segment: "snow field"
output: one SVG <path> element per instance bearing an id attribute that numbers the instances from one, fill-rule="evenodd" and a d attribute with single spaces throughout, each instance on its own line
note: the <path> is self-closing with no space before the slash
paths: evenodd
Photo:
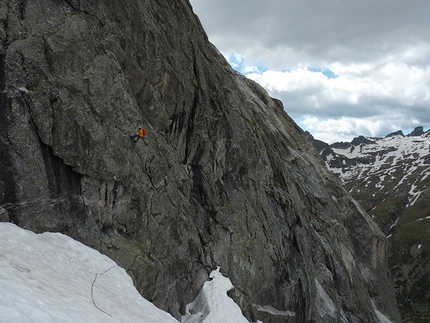
<path id="1" fill-rule="evenodd" d="M 0 223 L 0 322 L 9 323 L 128 323 L 179 323 L 171 315 L 157 308 L 138 293 L 126 271 L 109 258 L 90 248 L 64 235 L 57 233 L 46 233 L 38 234 L 22 229 L 11 223 Z M 212 280 L 205 283 L 199 295 L 193 303 L 187 306 L 187 312 L 181 321 L 185 323 L 221 323 L 248 322 L 237 305 L 226 293 L 233 286 L 228 278 L 221 275 L 219 268 L 211 273 Z"/>
<path id="2" fill-rule="evenodd" d="M 430 154 L 430 138 L 427 133 L 420 136 L 403 136 L 399 135 L 383 138 L 366 138 L 374 141 L 376 143 L 350 147 L 345 149 L 333 148 L 335 154 L 344 156 L 349 159 L 366 159 L 369 155 L 374 155 L 374 162 L 369 164 L 359 162 L 346 168 L 331 169 L 329 162 L 335 156 L 328 156 L 326 164 L 331 171 L 339 175 L 340 180 L 344 184 L 357 179 L 369 184 L 371 179 L 375 180 L 379 175 L 379 181 L 372 185 L 381 190 L 386 188 L 386 182 L 396 183 L 392 189 L 395 190 L 406 183 L 410 186 L 409 193 L 409 206 L 413 205 L 418 199 L 422 192 L 426 187 L 419 184 L 425 180 L 430 174 L 430 166 L 427 160 Z M 399 178 L 395 178 L 399 173 L 401 174 Z M 411 182 L 413 177 L 417 178 Z"/>

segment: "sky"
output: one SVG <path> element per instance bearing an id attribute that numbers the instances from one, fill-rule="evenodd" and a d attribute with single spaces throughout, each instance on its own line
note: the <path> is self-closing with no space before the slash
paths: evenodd
<path id="1" fill-rule="evenodd" d="M 60 233 L 48 233 L 36 234 L 10 223 L 0 223 L 0 322 L 17 323 L 139 323 L 180 323 L 169 314 L 156 307 L 138 293 L 126 271 L 106 256 Z M 207 281 L 195 301 L 187 306 L 187 313 L 181 318 L 181 323 L 229 323 L 248 322 L 235 302 L 227 295 L 227 291 L 234 288 L 229 278 L 223 276 L 219 267 L 210 273 Z"/>
<path id="2" fill-rule="evenodd" d="M 272 96 L 281 100 L 287 113 L 305 130 L 309 131 L 316 138 L 329 143 L 337 141 L 350 141 L 359 135 L 380 137 L 401 129 L 406 135 L 417 126 L 423 126 L 426 131 L 430 126 L 430 19 L 430 2 L 426 0 L 327 0 L 323 1 L 309 0 L 246 0 L 190 0 L 195 12 L 199 17 L 211 41 L 221 52 L 235 69 L 261 84 Z"/>

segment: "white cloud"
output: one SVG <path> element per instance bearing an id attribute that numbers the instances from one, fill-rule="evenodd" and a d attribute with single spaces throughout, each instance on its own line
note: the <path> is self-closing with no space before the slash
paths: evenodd
<path id="1" fill-rule="evenodd" d="M 211 40 L 234 65 L 240 71 L 264 86 L 272 96 L 281 99 L 288 114 L 297 121 L 310 117 L 343 125 L 349 119 L 349 132 L 339 132 L 335 126 L 325 134 L 320 130 L 321 135 L 342 137 L 349 133 L 351 138 L 360 135 L 370 135 L 373 127 L 382 131 L 386 129 L 394 130 L 410 128 L 418 124 L 428 129 L 430 125 L 430 43 L 428 36 L 428 17 L 430 13 L 430 2 L 423 1 L 385 0 L 352 0 L 316 2 L 312 0 L 291 1 L 277 0 L 265 1 L 249 0 L 246 4 L 238 0 L 191 0 Z M 328 77 L 322 73 L 325 69 L 334 73 L 337 77 Z M 362 118 L 362 126 L 351 122 Z M 306 124 L 298 123 L 307 130 Z"/>
<path id="2" fill-rule="evenodd" d="M 272 96 L 280 98 L 283 102 L 285 109 L 294 119 L 298 120 L 306 116 L 313 116 L 319 120 L 332 120 L 337 126 L 333 126 L 327 136 L 339 135 L 339 137 L 349 135 L 350 139 L 355 136 L 361 135 L 385 135 L 380 131 L 398 127 L 397 130 L 411 127 L 417 122 L 424 126 L 430 124 L 430 96 L 429 67 L 409 66 L 400 62 L 389 62 L 379 65 L 362 64 L 356 65 L 334 65 L 330 68 L 338 77 L 330 79 L 321 72 L 314 72 L 301 68 L 295 70 L 282 72 L 270 70 L 260 73 L 251 73 L 246 75 L 266 88 Z M 309 123 L 298 123 L 312 133 Z M 347 133 L 343 130 L 347 122 L 349 126 Z"/>
<path id="3" fill-rule="evenodd" d="M 246 74 L 248 78 L 250 78 L 254 80 L 270 91 L 291 92 L 299 91 L 303 93 L 313 93 L 321 91 L 328 80 L 322 73 L 318 72 L 316 73 L 300 68 L 296 69 L 296 70 L 284 72 L 269 70 L 262 73 L 254 73 Z"/>
<path id="4" fill-rule="evenodd" d="M 382 120 L 362 119 L 347 117 L 343 117 L 339 119 L 335 119 L 321 120 L 316 117 L 310 117 L 308 116 L 299 122 L 300 125 L 308 130 L 315 138 L 328 143 L 332 143 L 338 141 L 351 141 L 351 138 L 356 137 L 358 133 L 370 137 L 381 137 L 391 132 L 399 129 L 399 126 L 392 128 L 392 120 Z"/>

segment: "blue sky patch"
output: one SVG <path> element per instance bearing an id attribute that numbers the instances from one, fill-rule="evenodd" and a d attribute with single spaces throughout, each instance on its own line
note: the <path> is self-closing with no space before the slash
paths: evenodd
<path id="1" fill-rule="evenodd" d="M 248 66 L 244 65 L 244 60 L 243 58 L 240 54 L 232 53 L 227 57 L 226 55 L 226 58 L 230 65 L 231 65 L 233 69 L 245 75 L 253 73 L 261 74 L 269 69 L 262 64 L 258 64 L 255 66 Z"/>
<path id="2" fill-rule="evenodd" d="M 315 67 L 308 67 L 307 70 L 313 72 L 319 72 L 326 76 L 329 79 L 333 79 L 338 77 L 338 75 L 334 74 L 331 70 L 327 68 Z"/>
<path id="3" fill-rule="evenodd" d="M 240 55 L 232 53 L 227 57 L 226 58 L 229 63 L 233 68 L 234 69 L 239 72 L 242 72 L 243 63 L 243 59 Z"/>

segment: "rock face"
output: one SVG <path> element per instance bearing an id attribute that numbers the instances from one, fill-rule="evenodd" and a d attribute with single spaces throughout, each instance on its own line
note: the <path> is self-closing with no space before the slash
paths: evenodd
<path id="1" fill-rule="evenodd" d="M 179 318 L 188 303 L 194 299 L 210 272 L 218 266 L 236 287 L 232 295 L 248 319 L 272 322 L 376 322 L 384 316 L 396 323 L 400 320 L 387 270 L 385 237 L 365 212 L 340 186 L 301 131 L 284 111 L 281 103 L 269 97 L 259 85 L 234 72 L 217 50 L 209 42 L 188 1 L 108 0 L 81 1 L 77 0 L 0 0 L 1 70 L 0 210 L 2 218 L 34 231 L 57 231 L 65 233 L 110 256 L 128 271 L 142 296 Z M 130 139 L 141 125 L 147 129 L 147 137 L 135 143 Z M 287 317 L 282 313 L 296 313 Z"/>
<path id="2" fill-rule="evenodd" d="M 351 194 L 375 220 L 379 226 L 388 237 L 392 247 L 389 258 L 389 266 L 393 276 L 396 295 L 404 322 L 412 322 L 417 323 L 430 322 L 430 285 L 429 281 L 430 271 L 430 209 L 429 205 L 430 191 L 430 130 L 424 132 L 423 127 L 417 127 L 409 135 L 405 136 L 402 131 L 392 133 L 383 138 L 365 138 L 361 136 L 350 143 L 336 143 L 324 146 L 320 141 L 313 141 L 326 163 L 328 169 L 337 175 L 344 186 Z"/>

